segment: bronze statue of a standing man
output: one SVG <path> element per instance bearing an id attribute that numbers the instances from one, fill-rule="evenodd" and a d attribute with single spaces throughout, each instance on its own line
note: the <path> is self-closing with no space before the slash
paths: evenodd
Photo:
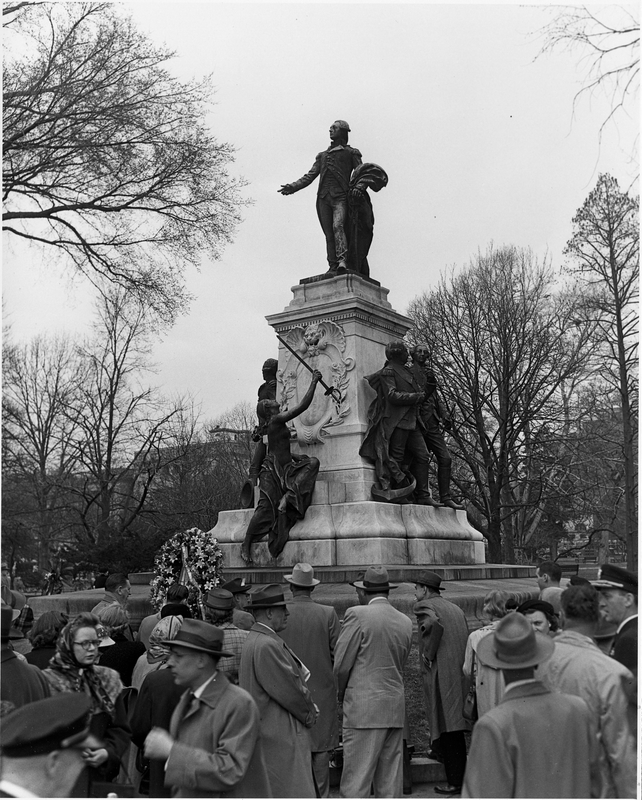
<path id="1" fill-rule="evenodd" d="M 437 391 L 437 382 L 433 371 L 426 364 L 428 357 L 428 348 L 424 345 L 415 345 L 410 352 L 412 363 L 411 370 L 425 397 L 418 409 L 424 425 L 423 436 L 428 450 L 432 452 L 437 462 L 437 478 L 441 505 L 458 510 L 463 510 L 464 506 L 457 503 L 453 500 L 450 490 L 452 460 L 442 432 L 440 428 L 440 422 L 446 431 L 452 429 L 452 423 L 449 416 L 445 413 L 440 403 Z"/>
<path id="2" fill-rule="evenodd" d="M 361 154 L 359 150 L 348 145 L 348 135 L 350 128 L 345 120 L 336 120 L 329 129 L 331 143 L 329 147 L 318 154 L 312 167 L 305 175 L 295 182 L 283 185 L 278 191 L 284 195 L 290 195 L 311 184 L 318 175 L 319 181 L 316 206 L 318 217 L 326 239 L 327 255 L 329 269 L 326 275 L 333 276 L 340 271 L 347 271 L 348 248 L 347 227 L 349 194 L 356 202 L 362 198 L 364 190 L 358 183 L 350 190 L 350 178 L 354 169 L 362 163 Z"/>

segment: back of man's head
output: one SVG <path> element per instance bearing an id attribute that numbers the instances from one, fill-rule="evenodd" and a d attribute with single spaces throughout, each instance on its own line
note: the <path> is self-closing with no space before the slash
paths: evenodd
<path id="1" fill-rule="evenodd" d="M 561 595 L 561 605 L 564 615 L 565 620 L 569 623 L 579 622 L 587 624 L 594 624 L 598 622 L 599 616 L 599 594 L 595 588 L 589 584 L 581 584 L 579 585 L 569 585 Z"/>
<path id="2" fill-rule="evenodd" d="M 552 561 L 543 561 L 538 565 L 537 570 L 541 576 L 545 574 L 549 576 L 550 582 L 558 584 L 560 583 L 562 576 L 562 571 L 560 566 L 556 563 Z"/>
<path id="3" fill-rule="evenodd" d="M 169 588 L 167 592 L 167 602 L 172 603 L 179 603 L 187 598 L 189 594 L 189 590 L 186 586 L 179 583 L 174 583 Z"/>
<path id="4" fill-rule="evenodd" d="M 120 573 L 114 573 L 109 575 L 106 581 L 105 586 L 105 591 L 108 592 L 115 593 L 117 589 L 127 584 L 128 578 L 126 574 Z"/>

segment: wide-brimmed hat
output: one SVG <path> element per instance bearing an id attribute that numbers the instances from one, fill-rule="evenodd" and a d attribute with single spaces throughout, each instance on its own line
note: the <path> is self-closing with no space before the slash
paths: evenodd
<path id="1" fill-rule="evenodd" d="M 184 619 L 183 623 L 175 638 L 161 640 L 161 643 L 170 647 L 177 646 L 198 650 L 215 656 L 230 657 L 235 654 L 221 650 L 224 638 L 223 630 L 203 621 L 194 619 Z"/>
<path id="2" fill-rule="evenodd" d="M 314 578 L 314 570 L 310 564 L 306 563 L 298 563 L 293 567 L 292 574 L 284 575 L 284 579 L 289 583 L 296 586 L 305 587 L 312 587 L 318 585 L 320 581 Z"/>
<path id="3" fill-rule="evenodd" d="M 597 590 L 615 589 L 619 589 L 625 592 L 638 595 L 638 574 L 610 564 L 604 564 L 599 567 L 597 579 L 591 583 Z"/>
<path id="4" fill-rule="evenodd" d="M 431 571 L 425 570 L 415 578 L 415 583 L 426 586 L 436 591 L 441 591 L 446 588 L 441 586 L 442 578 L 436 573 Z"/>
<path id="5" fill-rule="evenodd" d="M 270 584 L 263 589 L 252 593 L 248 597 L 248 602 L 246 609 L 251 611 L 252 609 L 277 607 L 286 605 L 282 587 L 277 584 Z"/>
<path id="6" fill-rule="evenodd" d="M 233 594 L 239 594 L 248 592 L 251 588 L 251 584 L 246 582 L 244 578 L 235 578 L 223 584 L 220 588 L 224 589 L 231 592 Z"/>
<path id="7" fill-rule="evenodd" d="M 372 593 L 386 591 L 392 589 L 397 588 L 398 584 L 393 584 L 389 582 L 387 568 L 380 566 L 371 566 L 366 571 L 362 580 L 354 581 L 352 585 L 368 593 Z"/>
<path id="8" fill-rule="evenodd" d="M 494 631 L 480 640 L 477 647 L 477 654 L 482 663 L 495 668 L 504 669 L 519 669 L 534 666 L 546 660 L 552 653 L 554 649 L 554 641 L 549 637 L 536 631 L 522 614 L 512 613 L 499 620 Z"/>
<path id="9" fill-rule="evenodd" d="M 216 588 L 211 590 L 210 591 L 205 600 L 205 605 L 213 609 L 225 611 L 231 610 L 235 607 L 233 592 L 220 588 Z"/>

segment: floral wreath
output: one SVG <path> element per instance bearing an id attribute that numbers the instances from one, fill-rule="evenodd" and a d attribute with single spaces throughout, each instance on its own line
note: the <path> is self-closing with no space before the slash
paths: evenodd
<path id="1" fill-rule="evenodd" d="M 155 576 L 151 582 L 150 602 L 158 611 L 165 602 L 168 589 L 174 583 L 179 582 L 184 567 L 188 576 L 182 580 L 189 590 L 189 595 L 186 602 L 195 618 L 203 618 L 203 602 L 209 591 L 221 583 L 223 555 L 216 538 L 197 528 L 193 528 L 177 533 L 166 542 L 157 553 L 154 563 Z"/>

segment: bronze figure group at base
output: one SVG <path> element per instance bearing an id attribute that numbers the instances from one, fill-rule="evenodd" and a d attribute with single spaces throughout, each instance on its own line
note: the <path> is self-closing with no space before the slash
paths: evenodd
<path id="1" fill-rule="evenodd" d="M 439 424 L 449 431 L 452 423 L 444 413 L 438 398 L 436 377 L 426 365 L 428 350 L 423 344 L 413 347 L 411 352 L 412 362 L 408 367 L 408 350 L 402 342 L 395 341 L 388 344 L 385 351 L 387 360 L 383 368 L 365 378 L 377 394 L 368 411 L 368 426 L 359 454 L 374 465 L 377 482 L 372 489 L 373 499 L 386 502 L 410 503 L 460 510 L 464 508 L 453 500 L 450 492 L 451 458 Z M 436 457 L 440 502 L 436 502 L 431 495 L 428 479 L 430 452 Z"/>
<path id="2" fill-rule="evenodd" d="M 450 495 L 451 459 L 440 426 L 448 430 L 451 425 L 440 404 L 435 375 L 426 365 L 428 349 L 420 344 L 411 350 L 412 364 L 407 366 L 408 351 L 403 343 L 395 341 L 388 344 L 385 352 L 387 360 L 382 369 L 365 378 L 376 393 L 368 413 L 368 427 L 359 454 L 374 465 L 377 481 L 372 490 L 373 499 L 380 502 L 406 503 L 463 509 Z M 323 382 L 321 372 L 313 369 L 311 382 L 301 402 L 291 409 L 281 411 L 276 398 L 276 360 L 268 359 L 263 366 L 264 383 L 259 387 L 257 408 L 258 424 L 253 435 L 257 445 L 251 465 L 248 483 L 252 488 L 258 479 L 259 499 L 241 547 L 241 557 L 248 566 L 252 565 L 252 545 L 268 536 L 268 549 L 274 559 L 278 558 L 289 538 L 289 531 L 298 520 L 303 519 L 311 501 L 320 464 L 317 458 L 291 453 L 291 435 L 287 423 L 307 410 L 312 402 L 317 385 Z M 429 450 L 436 457 L 440 502 L 433 500 L 429 485 Z"/>

